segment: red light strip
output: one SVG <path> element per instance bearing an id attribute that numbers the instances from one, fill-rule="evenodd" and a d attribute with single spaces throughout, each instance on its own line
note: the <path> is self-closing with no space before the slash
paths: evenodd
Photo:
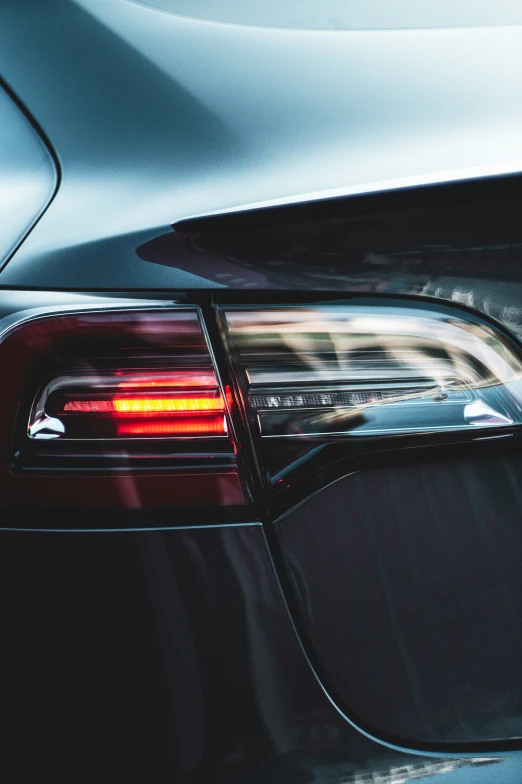
<path id="1" fill-rule="evenodd" d="M 224 403 L 222 397 L 218 397 L 148 398 L 117 398 L 113 399 L 114 410 L 118 413 L 158 413 L 224 411 Z"/>
<path id="2" fill-rule="evenodd" d="M 66 402 L 64 406 L 64 412 L 93 414 L 104 413 L 129 414 L 170 413 L 203 412 L 224 411 L 224 402 L 221 396 L 211 397 L 140 397 L 129 398 L 115 398 L 111 400 L 74 400 Z"/>
<path id="3" fill-rule="evenodd" d="M 117 428 L 117 436 L 166 435 L 223 435 L 227 433 L 226 421 L 224 416 L 202 416 L 198 417 L 182 417 L 173 419 L 142 422 L 119 422 Z"/>

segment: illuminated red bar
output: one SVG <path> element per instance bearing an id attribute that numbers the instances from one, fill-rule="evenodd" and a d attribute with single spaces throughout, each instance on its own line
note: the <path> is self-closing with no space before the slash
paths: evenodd
<path id="1" fill-rule="evenodd" d="M 70 400 L 64 406 L 64 412 L 93 414 L 102 413 L 129 414 L 170 413 L 202 412 L 224 411 L 224 403 L 222 397 L 218 395 L 213 397 L 208 396 L 204 397 L 160 397 L 140 396 L 115 398 L 111 400 Z"/>
<path id="2" fill-rule="evenodd" d="M 221 396 L 215 397 L 157 397 L 153 398 L 149 397 L 119 398 L 113 399 L 114 410 L 118 413 L 160 413 L 222 411 L 224 410 L 224 403 Z"/>
<path id="3" fill-rule="evenodd" d="M 226 419 L 223 415 L 217 416 L 207 415 L 194 417 L 184 416 L 166 419 L 162 418 L 151 421 L 144 421 L 118 422 L 117 429 L 118 436 L 169 435 L 227 435 Z"/>

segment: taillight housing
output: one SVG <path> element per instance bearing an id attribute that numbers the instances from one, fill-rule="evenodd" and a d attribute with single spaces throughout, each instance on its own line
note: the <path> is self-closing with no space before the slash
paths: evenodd
<path id="1" fill-rule="evenodd" d="M 239 475 L 237 452 L 233 437 L 225 391 L 221 386 L 197 308 L 161 307 L 156 308 L 72 313 L 41 317 L 20 323 L 6 333 L 0 343 L 0 361 L 10 370 L 5 379 L 0 425 L 4 443 L 9 445 L 0 482 L 4 501 L 16 504 L 104 506 L 175 506 L 242 505 L 247 497 Z"/>
<path id="2" fill-rule="evenodd" d="M 332 465 L 339 476 L 360 464 L 359 457 L 387 453 L 394 457 L 403 448 L 503 438 L 522 432 L 522 363 L 519 345 L 499 328 L 470 311 L 423 302 L 357 298 L 303 305 L 220 305 L 206 311 L 221 359 L 221 377 L 199 307 L 166 303 L 98 308 L 35 315 L 13 320 L 0 336 L 0 361 L 5 368 L 0 413 L 0 491 L 4 504 L 41 506 L 242 507 L 252 500 L 246 484 L 267 490 L 270 502 L 290 490 L 280 507 L 288 506 L 332 479 Z"/>
<path id="3" fill-rule="evenodd" d="M 509 337 L 481 318 L 459 309 L 409 301 L 366 300 L 362 298 L 344 302 L 329 302 L 304 306 L 220 307 L 219 316 L 260 464 L 269 486 L 276 492 L 290 487 L 298 474 L 310 491 L 314 486 L 305 477 L 354 456 L 406 446 L 433 444 L 454 439 L 462 441 L 508 435 L 522 423 L 522 363 L 519 349 Z M 329 481 L 325 473 L 321 483 Z"/>

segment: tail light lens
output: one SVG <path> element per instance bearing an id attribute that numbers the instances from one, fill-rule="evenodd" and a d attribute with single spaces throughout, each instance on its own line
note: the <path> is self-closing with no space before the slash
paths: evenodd
<path id="1" fill-rule="evenodd" d="M 392 438 L 465 432 L 472 436 L 478 430 L 508 428 L 522 423 L 522 363 L 517 349 L 509 340 L 485 322 L 459 310 L 399 306 L 379 305 L 329 304 L 307 307 L 288 307 L 223 309 L 220 315 L 247 411 L 272 482 L 276 483 L 310 452 L 325 444 L 345 444 L 352 453 L 363 448 L 366 442 Z"/>
<path id="2" fill-rule="evenodd" d="M 132 371 L 124 370 L 103 371 L 98 374 L 77 372 L 55 377 L 44 386 L 34 403 L 28 431 L 30 437 L 38 440 L 61 439 L 116 439 L 124 437 L 146 438 L 153 436 L 227 436 L 228 431 L 224 401 L 218 387 L 217 377 L 212 369 L 202 369 L 198 372 L 178 368 L 159 373 L 136 369 Z"/>
<path id="3" fill-rule="evenodd" d="M 73 313 L 40 317 L 17 324 L 0 338 L 0 359 L 6 371 L 0 413 L 0 443 L 6 444 L 0 469 L 0 492 L 6 504 L 173 506 L 238 506 L 249 501 L 239 471 L 230 389 L 223 389 L 197 307 L 161 307 Z M 470 440 L 510 434 L 522 423 L 522 364 L 518 347 L 502 332 L 480 318 L 457 309 L 396 302 L 360 301 L 295 307 L 220 307 L 217 312 L 238 393 L 263 477 L 276 492 L 290 487 L 292 476 L 301 482 L 300 494 L 313 488 L 302 481 L 337 462 L 376 450 L 393 450 L 418 438 L 423 445 L 451 437 Z"/>
<path id="4" fill-rule="evenodd" d="M 245 502 L 224 392 L 221 388 L 197 310 L 184 308 L 69 314 L 26 321 L 8 332 L 0 343 L 0 359 L 9 369 L 0 424 L 4 431 L 4 443 L 12 444 L 1 490 L 5 501 L 15 503 L 153 506 L 239 505 Z"/>

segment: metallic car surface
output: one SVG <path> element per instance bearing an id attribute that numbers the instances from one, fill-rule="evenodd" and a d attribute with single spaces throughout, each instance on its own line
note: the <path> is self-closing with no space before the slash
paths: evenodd
<path id="1" fill-rule="evenodd" d="M 323 0 L 320 4 L 313 0 L 287 0 L 283 3 L 272 0 L 266 0 L 261 4 L 246 4 L 238 0 L 223 0 L 218 4 L 208 0 L 195 4 L 189 0 L 135 0 L 150 6 L 184 16 L 213 21 L 254 26 L 297 29 L 330 29 L 334 30 L 428 28 L 514 24 L 522 22 L 522 12 L 519 6 L 511 0 L 482 0 L 478 3 L 473 0 L 441 0 L 437 3 L 420 3 L 413 0 L 367 0 L 363 3 L 353 0 Z"/>
<path id="2" fill-rule="evenodd" d="M 171 222 L 198 214 L 234 210 L 239 207 L 369 191 L 516 171 L 522 169 L 520 96 L 521 27 L 513 26 L 425 29 L 418 30 L 302 31 L 250 27 L 188 19 L 124 0 L 24 0 L 0 5 L 0 72 L 30 110 L 52 142 L 63 170 L 63 180 L 55 200 L 16 258 L 1 272 L 4 285 L 62 287 L 198 287 L 211 285 L 203 275 L 144 264 L 135 247 L 163 233 Z"/>
<path id="3" fill-rule="evenodd" d="M 0 84 L 0 224 L 2 228 L 0 236 L 0 259 L 5 262 L 11 255 L 46 208 L 58 184 L 58 173 L 48 148 L 23 111 L 10 94 Z"/>

